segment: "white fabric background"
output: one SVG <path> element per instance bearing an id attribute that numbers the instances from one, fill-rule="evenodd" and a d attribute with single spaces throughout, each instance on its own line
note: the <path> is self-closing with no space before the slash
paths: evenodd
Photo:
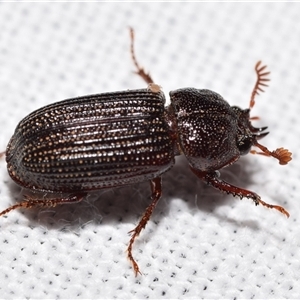
<path id="1" fill-rule="evenodd" d="M 109 298 L 133 299 L 144 298 L 204 298 L 253 299 L 300 298 L 300 213 L 299 190 L 300 168 L 299 162 L 300 62 L 300 3 L 294 3 L 105 3 L 0 3 L 0 147 L 3 151 L 18 122 L 31 111 L 49 103 L 81 95 L 146 87 L 144 82 L 131 72 L 135 70 L 130 58 L 128 25 L 135 28 L 137 56 L 140 62 L 163 88 L 168 98 L 168 91 L 183 87 L 208 88 L 219 93 L 232 104 L 247 108 L 256 77 L 253 69 L 256 62 L 262 59 L 272 73 L 270 87 L 257 99 L 253 114 L 262 117 L 256 125 L 269 126 L 270 135 L 261 142 L 272 150 L 283 146 L 293 151 L 293 160 L 288 166 L 280 166 L 274 159 L 249 155 L 221 173 L 231 183 L 256 191 L 264 201 L 284 206 L 292 214 L 289 219 L 277 212 L 254 204 L 246 199 L 242 201 L 222 194 L 203 184 L 189 171 L 184 159 L 179 159 L 175 167 L 163 177 L 163 196 L 151 220 L 134 246 L 134 254 L 144 275 L 135 278 L 125 252 L 129 240 L 128 231 L 134 228 L 149 202 L 150 189 L 148 183 L 107 191 L 102 191 L 80 204 L 59 207 L 47 210 L 15 211 L 0 219 L 0 298 L 54 298 L 58 299 Z M 21 199 L 20 190 L 7 175 L 5 159 L 1 159 L 0 206 L 1 210 Z"/>

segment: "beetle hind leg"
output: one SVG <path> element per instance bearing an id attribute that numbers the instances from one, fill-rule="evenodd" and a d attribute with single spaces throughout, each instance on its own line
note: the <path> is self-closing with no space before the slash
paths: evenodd
<path id="1" fill-rule="evenodd" d="M 147 208 L 143 216 L 139 222 L 139 224 L 132 230 L 128 233 L 132 234 L 127 250 L 128 254 L 128 257 L 133 266 L 134 271 L 136 277 L 138 273 L 141 274 L 137 263 L 134 259 L 132 253 L 132 248 L 135 240 L 139 235 L 143 228 L 144 229 L 152 214 L 161 196 L 162 190 L 161 181 L 161 177 L 156 177 L 158 178 L 155 178 L 150 181 L 151 185 L 152 197 L 152 202 Z"/>
<path id="2" fill-rule="evenodd" d="M 0 213 L 0 217 L 8 213 L 13 210 L 20 208 L 30 209 L 33 208 L 37 207 L 41 208 L 46 207 L 54 207 L 59 204 L 63 204 L 74 203 L 82 201 L 83 199 L 86 195 L 86 193 L 77 193 L 79 194 L 75 194 L 68 196 L 70 197 L 63 197 L 44 199 L 37 199 L 27 195 L 24 196 L 24 200 L 16 204 L 9 207 L 1 212 Z"/>

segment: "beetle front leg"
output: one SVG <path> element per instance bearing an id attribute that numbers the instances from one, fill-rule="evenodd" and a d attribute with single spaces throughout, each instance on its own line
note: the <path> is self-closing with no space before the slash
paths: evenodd
<path id="1" fill-rule="evenodd" d="M 277 205 L 272 205 L 262 201 L 259 195 L 251 191 L 237 187 L 219 178 L 217 172 L 202 172 L 198 170 L 191 168 L 194 174 L 199 178 L 204 181 L 208 184 L 219 190 L 228 194 L 232 194 L 233 196 L 237 196 L 241 198 L 241 199 L 245 197 L 253 200 L 256 206 L 260 204 L 266 207 L 277 210 L 289 217 L 289 213 L 282 207 Z"/>
<path id="2" fill-rule="evenodd" d="M 36 199 L 31 196 L 26 195 L 24 196 L 24 200 L 14 205 L 13 205 L 1 212 L 0 211 L 0 216 L 2 216 L 8 213 L 13 210 L 20 208 L 24 208 L 28 209 L 37 207 L 41 208 L 46 207 L 54 207 L 59 204 L 66 204 L 79 202 L 83 200 L 84 196 L 86 196 L 86 193 L 80 193 L 72 195 L 68 197 L 63 197 L 44 199 Z"/>
<path id="3" fill-rule="evenodd" d="M 139 223 L 134 229 L 129 232 L 132 236 L 129 242 L 128 248 L 127 249 L 128 253 L 128 257 L 132 264 L 134 269 L 135 275 L 136 277 L 139 272 L 141 275 L 138 265 L 134 259 L 132 253 L 132 248 L 135 240 L 139 235 L 142 229 L 144 229 L 152 214 L 161 196 L 162 190 L 161 181 L 161 177 L 156 177 L 158 178 L 155 178 L 150 181 L 152 194 L 152 198 L 151 196 L 152 202 L 147 208 L 144 214 Z"/>

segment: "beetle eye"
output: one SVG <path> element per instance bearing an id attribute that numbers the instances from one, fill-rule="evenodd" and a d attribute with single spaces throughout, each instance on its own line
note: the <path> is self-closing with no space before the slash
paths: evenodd
<path id="1" fill-rule="evenodd" d="M 238 148 L 240 152 L 240 155 L 244 155 L 248 154 L 253 144 L 253 141 L 251 137 L 247 136 L 244 137 L 238 141 Z"/>

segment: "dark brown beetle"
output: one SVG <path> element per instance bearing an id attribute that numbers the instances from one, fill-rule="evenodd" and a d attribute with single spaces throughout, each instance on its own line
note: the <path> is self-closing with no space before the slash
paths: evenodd
<path id="1" fill-rule="evenodd" d="M 274 208 L 289 217 L 288 212 L 282 207 L 265 203 L 256 193 L 232 185 L 219 178 L 217 171 L 235 162 L 242 156 L 250 152 L 278 158 L 280 164 L 287 164 L 291 159 L 291 153 L 283 147 L 271 152 L 257 141 L 266 135 L 266 127 L 256 128 L 251 125 L 250 111 L 254 104 L 254 98 L 266 83 L 269 72 L 265 72 L 265 66 L 261 67 L 260 62 L 255 65 L 257 80 L 251 97 L 249 110 L 232 107 L 218 94 L 212 91 L 186 88 L 170 92 L 171 104 L 164 108 L 165 98 L 158 85 L 154 84 L 152 79 L 139 65 L 135 57 L 133 45 L 134 37 L 131 29 L 131 54 L 138 73 L 149 85 L 148 89 L 134 90 L 93 95 L 61 101 L 44 107 L 35 111 L 23 119 L 18 125 L 5 151 L 9 176 L 19 185 L 32 192 L 47 193 L 51 197 L 31 196 L 26 195 L 23 201 L 12 206 L 1 212 L 0 217 L 17 208 L 53 207 L 59 204 L 80 202 L 90 191 L 126 185 L 149 180 L 151 184 L 152 200 L 136 228 L 131 231 L 132 235 L 128 248 L 128 256 L 133 265 L 135 274 L 140 273 L 139 268 L 132 255 L 132 247 L 135 239 L 146 225 L 162 193 L 161 182 L 161 175 L 172 167 L 176 155 L 184 154 L 188 161 L 191 169 L 197 177 L 216 188 L 234 196 L 244 197 L 252 199 L 256 205 L 261 204 L 269 208 Z M 258 147 L 262 152 L 252 151 L 253 146 Z"/>

